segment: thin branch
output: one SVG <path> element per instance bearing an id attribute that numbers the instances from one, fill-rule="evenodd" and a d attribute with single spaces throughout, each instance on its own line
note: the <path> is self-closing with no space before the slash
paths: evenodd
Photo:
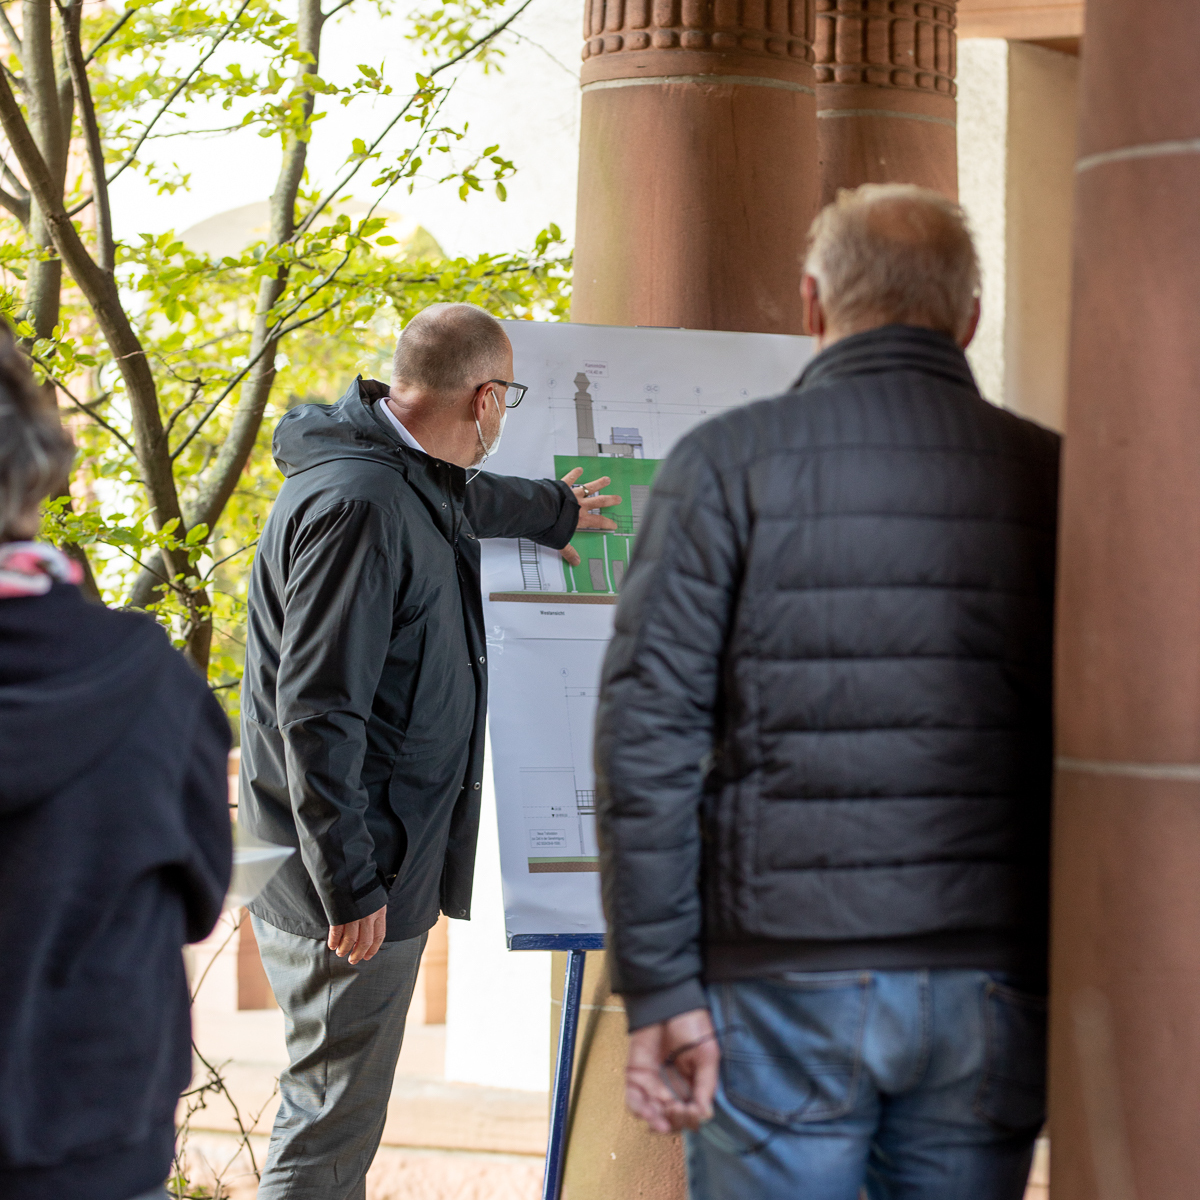
<path id="1" fill-rule="evenodd" d="M 555 64 L 568 74 L 578 83 L 579 77 L 579 72 L 570 68 L 559 59 L 544 45 L 513 29 L 512 34 L 519 42 L 523 42 L 539 50 Z"/>
<path id="2" fill-rule="evenodd" d="M 148 140 L 154 140 L 184 136 L 214 135 L 231 132 L 253 127 L 242 122 L 234 125 L 204 129 L 197 129 L 187 128 L 165 132 L 153 133 Z"/>
<path id="3" fill-rule="evenodd" d="M 193 1039 L 192 1045 L 195 1055 L 210 1074 L 215 1090 L 224 1095 L 232 1110 L 239 1134 L 249 1156 L 252 1170 L 256 1176 L 260 1178 L 260 1173 L 250 1141 L 251 1136 L 257 1120 L 247 1129 L 243 1121 L 238 1105 L 229 1091 L 223 1076 L 206 1060 Z"/>
<path id="4" fill-rule="evenodd" d="M 290 325 L 280 328 L 275 336 L 279 339 L 321 318 L 338 306 L 335 301 L 313 314 Z"/>
<path id="5" fill-rule="evenodd" d="M 10 168 L 5 157 L 0 156 L 0 171 L 12 189 L 15 195 L 24 200 L 28 200 L 30 196 L 29 190 L 22 181 Z"/>
<path id="6" fill-rule="evenodd" d="M 335 7 L 328 12 L 322 14 L 322 22 L 329 20 L 340 11 L 345 8 L 353 2 L 353 0 L 341 0 Z"/>
<path id="7" fill-rule="evenodd" d="M 15 30 L 3 7 L 0 5 L 0 27 L 3 31 L 15 55 L 20 61 L 23 51 L 22 40 Z"/>
<path id="8" fill-rule="evenodd" d="M 135 555 L 119 544 L 112 547 L 138 565 L 141 570 L 161 581 L 162 585 L 182 595 L 185 594 L 172 579 L 144 563 Z M 127 610 L 129 605 L 124 606 Z"/>
<path id="9" fill-rule="evenodd" d="M 176 449 L 171 454 L 172 461 L 178 458 L 221 404 L 263 356 L 285 335 L 324 316 L 336 306 L 336 302 L 308 317 L 287 327 L 284 323 L 334 279 L 349 258 L 351 251 L 347 249 L 339 262 L 318 284 L 281 314 L 267 333 L 260 348 L 228 383 L 217 397 L 209 405 Z M 360 223 L 359 228 L 369 219 L 382 199 L 382 194 L 376 200 Z"/>
<path id="10" fill-rule="evenodd" d="M 194 1005 L 195 999 L 211 968 L 238 932 L 246 917 L 247 910 L 243 909 L 242 914 L 233 926 L 228 935 L 211 957 L 205 969 L 191 992 L 190 1000 Z M 211 1071 L 211 1066 L 201 1057 L 202 1062 Z M 196 1056 L 200 1057 L 198 1049 Z"/>
<path id="11" fill-rule="evenodd" d="M 47 377 L 54 385 L 58 389 L 63 392 L 71 403 L 121 442 L 136 460 L 136 450 L 132 443 L 118 430 L 95 411 L 93 407 L 103 402 L 108 397 L 102 397 L 96 401 L 84 402 L 75 397 L 61 380 L 51 374 L 46 363 L 36 356 L 30 356 L 47 370 Z"/>
<path id="12" fill-rule="evenodd" d="M 23 227 L 28 228 L 30 217 L 30 201 L 13 195 L 0 186 L 0 205 L 19 221 Z"/>
<path id="13" fill-rule="evenodd" d="M 193 389 L 190 397 L 170 414 L 164 426 L 164 434 L 169 437 L 177 420 L 190 407 L 195 404 L 203 387 L 203 381 L 199 379 L 192 381 Z"/>
<path id="14" fill-rule="evenodd" d="M 371 157 L 377 148 L 391 130 L 409 111 L 420 93 L 413 94 L 346 175 L 326 193 L 300 224 L 293 237 L 306 232 L 316 218 L 343 189 Z M 512 24 L 534 0 L 524 0 L 516 10 L 488 32 L 458 54 L 431 69 L 428 78 L 433 77 L 455 65 L 495 38 Z"/>
<path id="15" fill-rule="evenodd" d="M 89 65 L 99 50 L 105 46 L 125 24 L 128 20 L 148 4 L 137 7 L 131 5 L 122 16 L 117 19 L 91 49 L 84 59 L 85 66 Z"/>
<path id="16" fill-rule="evenodd" d="M 229 395 L 271 348 L 272 340 L 281 336 L 278 323 L 270 332 L 260 348 L 232 378 L 217 397 L 208 406 L 178 446 L 171 454 L 172 461 L 176 460 L 200 431 L 202 427 Z M 291 312 L 304 303 L 302 300 Z M 319 316 L 330 310 L 326 308 Z M 285 315 L 281 320 L 287 320 Z"/>
<path id="17" fill-rule="evenodd" d="M 283 337 L 325 316 L 337 306 L 337 302 L 332 303 L 312 314 L 290 325 L 284 323 L 333 281 L 349 259 L 352 252 L 348 249 L 334 268 L 330 271 L 306 294 L 292 304 L 276 321 L 265 337 L 261 348 L 228 383 L 222 391 L 209 405 L 176 449 L 171 454 L 172 461 L 178 458 L 218 408 L 273 344 L 277 344 Z M 360 231 L 371 218 L 375 210 L 387 195 L 389 188 L 380 193 L 359 223 Z"/>
<path id="18" fill-rule="evenodd" d="M 113 173 L 107 177 L 106 184 L 111 185 L 135 159 L 138 152 L 156 123 L 168 110 L 180 94 L 214 53 L 218 47 L 235 28 L 242 15 L 250 5 L 251 0 L 245 0 L 231 20 L 214 40 L 211 46 L 191 70 L 176 86 L 154 116 L 150 120 L 132 149 Z M 92 202 L 93 197 L 89 196 L 71 209 L 67 215 L 75 216 Z"/>
<path id="19" fill-rule="evenodd" d="M 6 64 L 0 61 L 0 69 L 11 85 L 16 87 L 21 94 L 25 96 L 27 89 L 23 79 L 13 74 Z"/>
<path id="20" fill-rule="evenodd" d="M 80 41 L 78 20 L 72 20 L 72 16 L 80 11 L 81 0 L 74 0 L 68 7 L 55 0 L 62 20 L 65 44 L 64 49 L 79 108 L 93 184 L 93 193 L 96 203 L 96 230 L 98 250 L 98 264 L 103 271 L 110 273 L 115 269 L 115 252 L 108 187 L 101 138 Z"/>
<path id="21" fill-rule="evenodd" d="M 255 541 L 239 548 L 239 549 L 213 563 L 209 569 L 201 579 L 202 584 L 207 582 L 218 568 L 226 562 L 252 548 L 258 544 L 258 538 Z"/>

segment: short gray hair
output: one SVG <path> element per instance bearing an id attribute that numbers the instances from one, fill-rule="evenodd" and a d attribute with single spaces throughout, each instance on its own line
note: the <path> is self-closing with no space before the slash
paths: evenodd
<path id="1" fill-rule="evenodd" d="M 873 322 L 912 324 L 934 329 L 958 339 L 966 334 L 980 286 L 979 264 L 964 213 L 959 206 L 937 192 L 904 184 L 870 184 L 839 192 L 836 200 L 820 212 L 810 229 L 805 271 L 817 281 L 821 303 L 832 326 L 851 328 Z"/>
<path id="2" fill-rule="evenodd" d="M 464 303 L 439 303 L 426 308 L 411 319 L 399 337 L 393 361 L 392 384 L 410 384 L 446 396 L 481 383 L 498 372 L 511 345 L 499 321 L 478 306 Z"/>
<path id="3" fill-rule="evenodd" d="M 74 455 L 74 447 L 52 408 L 35 387 L 27 362 L 8 327 L 0 321 L 0 542 L 15 540 L 21 520 L 54 488 L 64 483 Z"/>

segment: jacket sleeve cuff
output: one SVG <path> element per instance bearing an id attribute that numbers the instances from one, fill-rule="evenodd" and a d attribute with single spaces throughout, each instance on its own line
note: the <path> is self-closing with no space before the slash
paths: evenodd
<path id="1" fill-rule="evenodd" d="M 388 903 L 388 891 L 381 884 L 363 896 L 356 898 L 345 896 L 323 898 L 323 905 L 330 925 L 342 925 L 371 915 Z"/>
<path id="2" fill-rule="evenodd" d="M 622 995 L 630 1033 L 646 1026 L 659 1023 L 686 1012 L 709 1007 L 707 997 L 700 979 L 693 978 L 659 991 Z"/>
<path id="3" fill-rule="evenodd" d="M 568 545 L 577 528 L 580 511 L 580 506 L 571 488 L 561 480 L 548 481 L 559 494 L 560 505 L 558 514 L 553 525 L 530 540 L 532 540 L 551 549 L 560 550 Z"/>

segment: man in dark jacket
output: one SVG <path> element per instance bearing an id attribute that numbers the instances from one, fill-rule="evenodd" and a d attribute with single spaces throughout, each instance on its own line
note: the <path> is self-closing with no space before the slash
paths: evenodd
<path id="1" fill-rule="evenodd" d="M 602 874 L 613 988 L 623 995 L 632 1033 L 626 1084 L 629 1106 L 656 1130 L 686 1129 L 692 1198 L 854 1200 L 863 1187 L 872 1200 L 1020 1200 L 1043 1113 L 1047 859 L 1051 757 L 1051 643 L 1059 438 L 982 400 L 963 352 L 978 321 L 976 257 L 959 209 L 936 194 L 893 184 L 844 193 L 813 225 L 802 302 L 820 350 L 791 392 L 718 417 L 681 441 L 660 471 L 624 589 L 604 670 L 596 744 Z"/>
<path id="2" fill-rule="evenodd" d="M 481 537 L 527 538 L 573 555 L 567 544 L 577 528 L 615 527 L 597 511 L 619 500 L 595 494 L 607 479 L 573 489 L 574 479 L 538 482 L 469 471 L 496 450 L 507 407 L 516 407 L 525 388 L 512 382 L 512 349 L 499 323 L 474 305 L 436 305 L 411 320 L 398 341 L 391 386 L 357 378 L 337 405 L 297 407 L 280 422 L 273 441 L 276 460 L 287 477 L 264 529 L 252 575 L 242 718 L 242 819 L 262 838 L 299 849 L 250 907 L 268 978 L 287 1017 L 290 1060 L 258 1200 L 360 1200 L 381 1134 L 408 1006 L 427 932 L 442 913 L 466 920 L 469 911 L 482 782 L 487 675 L 479 570 Z"/>
<path id="3" fill-rule="evenodd" d="M 5 1200 L 124 1200 L 160 1197 L 173 1160 L 175 1106 L 192 1073 L 190 999 L 181 946 L 207 936 L 219 915 L 232 870 L 227 782 L 228 720 L 205 684 L 150 618 L 87 603 L 79 592 L 79 568 L 51 546 L 34 543 L 38 502 L 62 479 L 72 456 L 56 417 L 45 411 L 6 328 L 0 327 L 0 935 L 7 950 L 0 974 L 0 1196 Z"/>

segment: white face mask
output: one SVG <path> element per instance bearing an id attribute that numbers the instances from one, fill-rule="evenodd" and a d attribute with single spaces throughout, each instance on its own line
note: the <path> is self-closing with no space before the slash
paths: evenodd
<path id="1" fill-rule="evenodd" d="M 507 409 L 501 406 L 500 401 L 495 391 L 492 391 L 493 400 L 500 412 L 500 422 L 494 439 L 489 445 L 484 439 L 478 417 L 475 421 L 480 444 L 484 451 L 483 457 L 480 461 L 479 466 L 497 452 L 500 445 L 507 417 Z"/>

